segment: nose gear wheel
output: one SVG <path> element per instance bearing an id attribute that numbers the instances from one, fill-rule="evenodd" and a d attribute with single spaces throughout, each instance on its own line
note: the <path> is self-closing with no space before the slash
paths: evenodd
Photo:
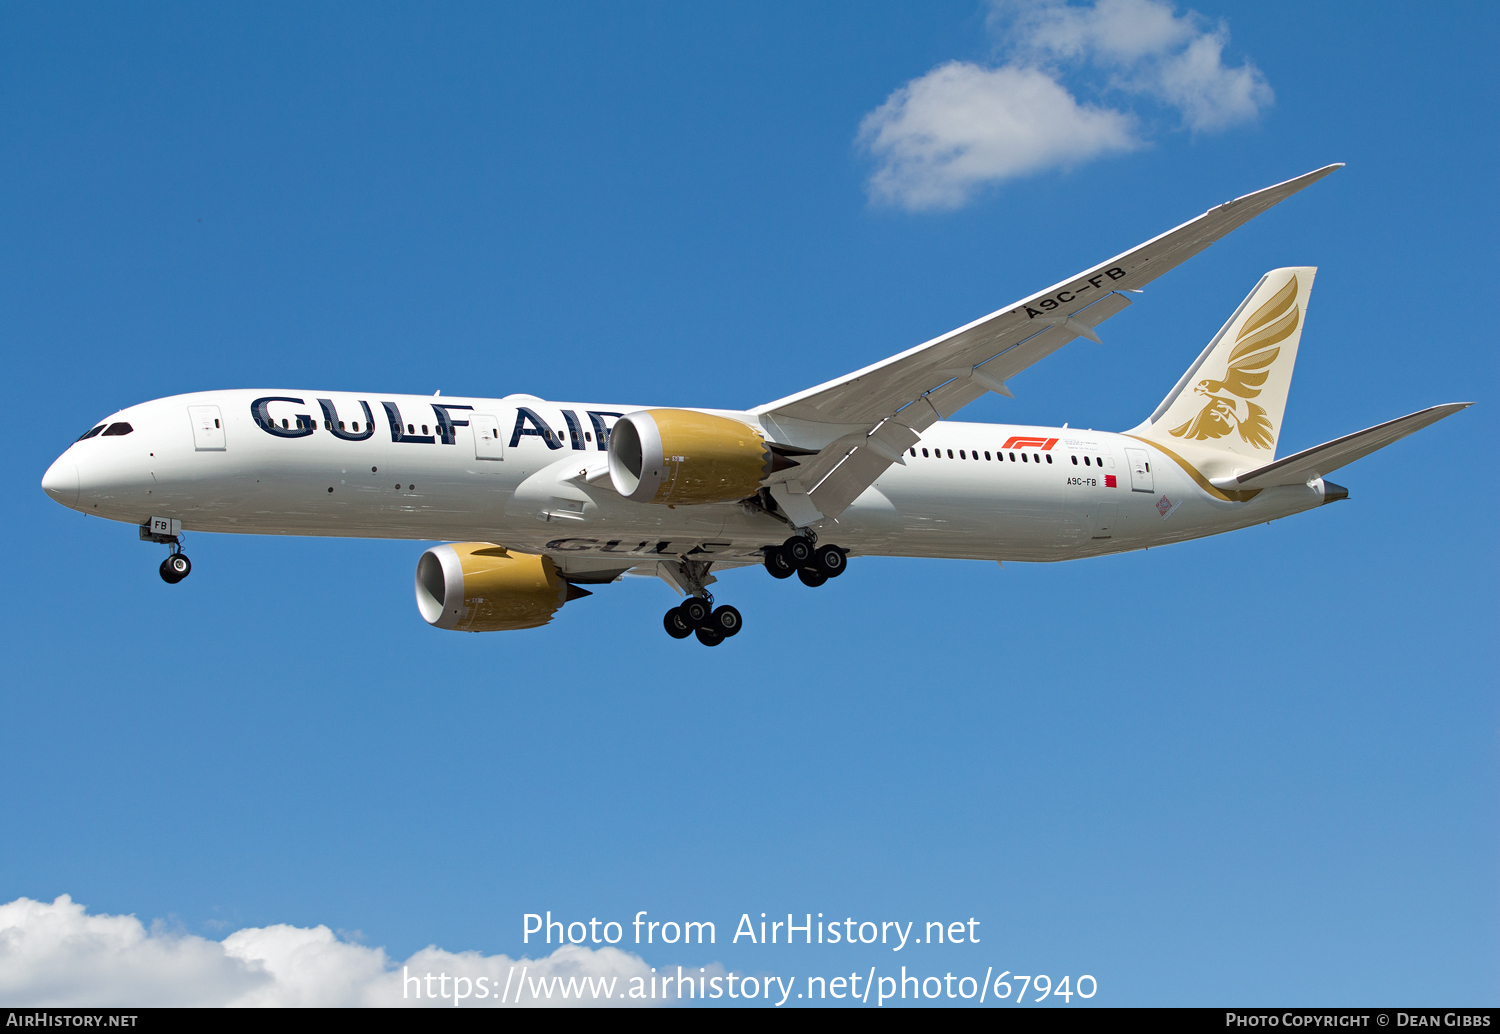
<path id="1" fill-rule="evenodd" d="M 162 579 L 169 584 L 176 584 L 188 576 L 192 568 L 191 561 L 183 552 L 174 552 L 163 561 L 159 568 L 159 572 Z"/>

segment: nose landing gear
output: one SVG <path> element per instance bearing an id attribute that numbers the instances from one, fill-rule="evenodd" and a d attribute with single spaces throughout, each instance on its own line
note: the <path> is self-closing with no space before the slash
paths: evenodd
<path id="1" fill-rule="evenodd" d="M 191 573 L 192 565 L 190 559 L 182 552 L 181 537 L 181 521 L 174 519 L 154 517 L 139 528 L 139 536 L 142 541 L 169 545 L 172 551 L 159 567 L 160 577 L 169 584 L 177 584 Z"/>

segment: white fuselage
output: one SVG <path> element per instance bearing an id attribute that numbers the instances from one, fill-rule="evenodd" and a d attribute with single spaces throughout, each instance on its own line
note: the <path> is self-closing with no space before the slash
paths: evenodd
<path id="1" fill-rule="evenodd" d="M 487 541 L 597 567 L 683 556 L 729 564 L 757 562 L 762 548 L 785 540 L 790 528 L 775 516 L 743 503 L 679 506 L 629 502 L 615 493 L 603 472 L 607 429 L 619 415 L 644 408 L 637 405 L 546 402 L 526 395 L 492 399 L 290 390 L 232 391 L 175 396 L 130 407 L 103 423 L 130 423 L 131 433 L 81 439 L 60 456 L 42 483 L 53 499 L 86 513 L 139 525 L 153 517 L 178 518 L 186 531 Z M 1218 498 L 1183 464 L 1143 440 L 1110 432 L 939 421 L 841 515 L 818 525 L 819 536 L 856 554 L 1050 562 L 1131 550 L 1218 533 L 1310 509 L 1324 502 L 1323 482 L 1269 489 L 1242 503 Z M 538 419 L 517 420 L 523 407 Z"/>

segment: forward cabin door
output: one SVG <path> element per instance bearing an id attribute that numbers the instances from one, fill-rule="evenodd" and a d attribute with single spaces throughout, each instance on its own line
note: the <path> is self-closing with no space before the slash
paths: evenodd
<path id="1" fill-rule="evenodd" d="M 1125 452 L 1130 472 L 1132 491 L 1154 493 L 1154 479 L 1150 468 L 1148 451 L 1142 449 L 1126 448 Z"/>
<path id="2" fill-rule="evenodd" d="M 187 407 L 193 429 L 195 451 L 226 451 L 225 436 L 219 407 L 211 405 L 198 405 Z"/>
<path id="3" fill-rule="evenodd" d="M 474 437 L 476 460 L 504 460 L 504 444 L 501 434 L 500 422 L 496 416 L 487 414 L 473 414 L 469 418 Z"/>

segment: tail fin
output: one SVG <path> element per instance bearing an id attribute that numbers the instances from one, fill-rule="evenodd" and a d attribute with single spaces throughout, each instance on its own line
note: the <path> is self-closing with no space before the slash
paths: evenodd
<path id="1" fill-rule="evenodd" d="M 1268 272 L 1146 422 L 1129 433 L 1161 445 L 1206 468 L 1258 466 L 1273 460 L 1316 267 L 1287 267 Z"/>

